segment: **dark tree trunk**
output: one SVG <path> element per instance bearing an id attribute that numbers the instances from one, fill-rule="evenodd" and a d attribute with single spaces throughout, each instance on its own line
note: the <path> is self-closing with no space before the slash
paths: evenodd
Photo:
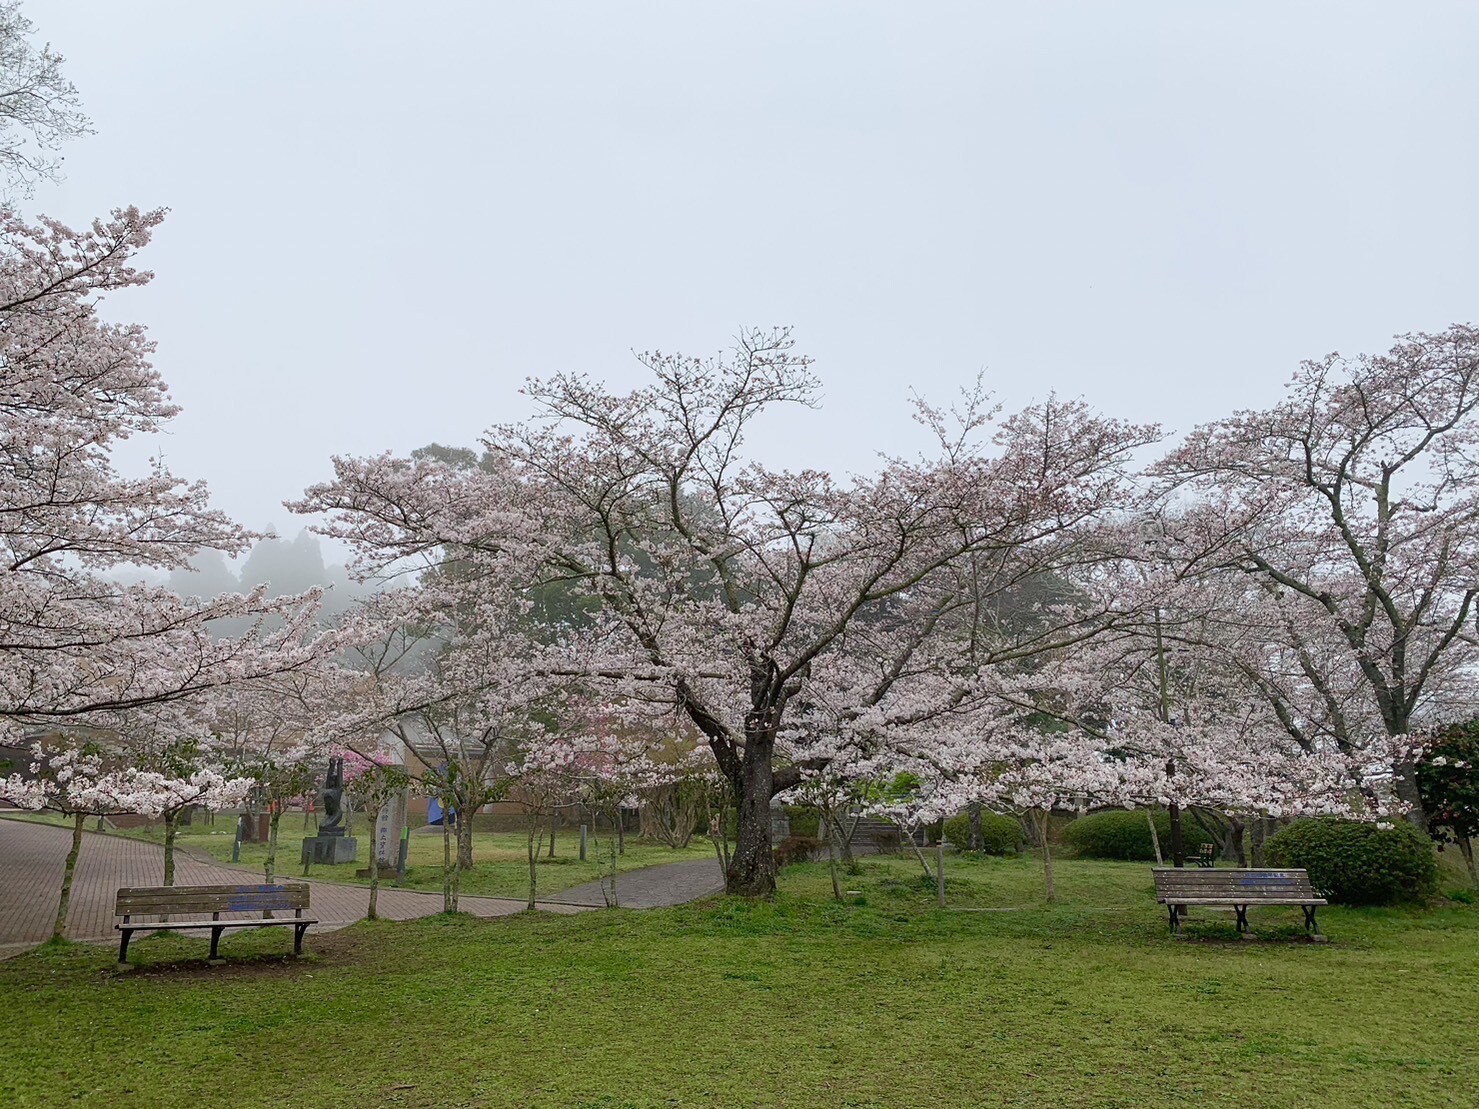
<path id="1" fill-rule="evenodd" d="M 1266 817 L 1258 816 L 1253 819 L 1251 828 L 1250 843 L 1251 865 L 1255 868 L 1260 868 L 1264 866 L 1263 847 L 1266 834 Z"/>
<path id="2" fill-rule="evenodd" d="M 464 819 L 459 817 L 456 827 L 457 865 L 458 871 L 470 871 L 474 866 L 473 851 L 473 823 L 471 815 Z M 463 808 L 462 812 L 469 811 Z"/>
<path id="3" fill-rule="evenodd" d="M 1181 819 L 1181 810 L 1179 804 L 1172 802 L 1168 808 L 1170 831 L 1172 861 L 1174 867 L 1185 867 L 1185 853 Z"/>
<path id="4" fill-rule="evenodd" d="M 1245 826 L 1243 821 L 1240 817 L 1230 815 L 1229 843 L 1234 860 L 1240 868 L 1246 868 L 1248 864 L 1245 849 Z"/>
<path id="5" fill-rule="evenodd" d="M 165 813 L 165 826 L 163 886 L 174 886 L 175 864 L 175 845 L 179 814 L 176 809 Z"/>
<path id="6" fill-rule="evenodd" d="M 1412 761 L 1404 761 L 1394 765 L 1395 783 L 1395 790 L 1398 797 L 1407 807 L 1406 818 L 1423 833 L 1428 833 L 1428 820 L 1422 806 L 1420 793 L 1417 786 L 1417 764 Z"/>
<path id="7" fill-rule="evenodd" d="M 750 897 L 771 897 L 776 892 L 776 869 L 772 845 L 770 804 L 772 796 L 774 735 L 767 731 L 758 730 L 748 733 L 736 789 L 737 829 L 735 846 L 726 875 L 726 894 Z"/>

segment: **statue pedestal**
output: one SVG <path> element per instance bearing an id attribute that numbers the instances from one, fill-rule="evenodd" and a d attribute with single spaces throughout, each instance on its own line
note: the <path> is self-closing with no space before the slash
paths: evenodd
<path id="1" fill-rule="evenodd" d="M 305 837 L 303 841 L 301 861 L 306 866 L 310 864 L 337 865 L 355 862 L 357 855 L 357 842 L 354 838 L 341 835 L 320 835 L 312 837 Z"/>

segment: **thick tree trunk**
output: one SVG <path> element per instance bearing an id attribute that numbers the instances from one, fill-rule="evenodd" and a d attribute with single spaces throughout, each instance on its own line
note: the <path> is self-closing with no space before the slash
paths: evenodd
<path id="1" fill-rule="evenodd" d="M 175 874 L 175 841 L 179 818 L 178 811 L 165 812 L 164 871 L 163 886 L 173 886 Z"/>
<path id="2" fill-rule="evenodd" d="M 1395 789 L 1398 799 L 1407 806 L 1406 817 L 1413 825 L 1426 834 L 1428 830 L 1427 816 L 1422 807 L 1420 794 L 1417 784 L 1417 764 L 1412 761 L 1404 761 L 1394 765 Z"/>
<path id="3" fill-rule="evenodd" d="M 62 940 L 66 922 L 74 874 L 80 850 L 86 813 L 76 813 L 74 817 L 71 844 L 70 849 L 65 861 L 63 880 L 52 936 L 53 940 Z"/>
<path id="4" fill-rule="evenodd" d="M 1266 817 L 1260 815 L 1253 819 L 1250 838 L 1250 846 L 1251 864 L 1253 868 L 1260 868 L 1264 866 L 1263 847 L 1266 834 Z"/>
<path id="5" fill-rule="evenodd" d="M 1229 815 L 1230 824 L 1229 839 L 1232 853 L 1239 868 L 1247 868 L 1247 858 L 1245 848 L 1245 825 L 1241 818 Z"/>
<path id="6" fill-rule="evenodd" d="M 764 731 L 758 730 L 748 733 L 742 759 L 736 799 L 737 809 L 737 830 L 735 846 L 726 875 L 726 894 L 749 897 L 772 897 L 776 890 L 776 869 L 772 845 L 770 804 L 772 796 L 774 736 Z"/>

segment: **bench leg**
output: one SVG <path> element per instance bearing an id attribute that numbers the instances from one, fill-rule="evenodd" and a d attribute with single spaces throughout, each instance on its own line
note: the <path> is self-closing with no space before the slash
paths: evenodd
<path id="1" fill-rule="evenodd" d="M 210 950 L 208 960 L 213 963 L 222 961 L 218 954 L 218 947 L 220 936 L 224 929 L 220 927 L 213 927 L 211 930 L 211 939 Z"/>
<path id="2" fill-rule="evenodd" d="M 127 966 L 126 958 L 128 947 L 133 929 L 128 928 L 124 928 L 121 933 L 121 939 L 118 958 L 118 964 L 121 969 Z"/>
<path id="3" fill-rule="evenodd" d="M 294 957 L 301 955 L 303 940 L 308 924 L 295 924 L 294 947 Z"/>
<path id="4" fill-rule="evenodd" d="M 1248 906 L 1242 905 L 1240 906 L 1234 906 L 1236 917 L 1236 926 L 1238 932 L 1246 935 L 1251 931 L 1247 917 L 1247 912 Z"/>
<path id="5" fill-rule="evenodd" d="M 1304 914 L 1306 930 L 1313 935 L 1317 936 L 1321 935 L 1315 917 L 1318 906 L 1310 905 L 1301 907 Z"/>
<path id="6" fill-rule="evenodd" d="M 1179 906 L 1173 904 L 1168 906 L 1170 922 L 1170 930 L 1173 935 L 1179 934 L 1180 930 L 1179 919 Z"/>

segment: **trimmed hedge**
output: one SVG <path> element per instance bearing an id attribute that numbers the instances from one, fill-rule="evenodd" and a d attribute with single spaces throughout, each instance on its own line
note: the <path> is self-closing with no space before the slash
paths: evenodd
<path id="1" fill-rule="evenodd" d="M 1017 819 L 999 814 L 983 808 L 981 812 L 982 838 L 982 852 L 989 855 L 1010 855 L 1019 852 L 1025 839 L 1022 827 Z M 959 850 L 966 850 L 970 841 L 970 819 L 968 814 L 961 814 L 946 820 L 944 826 L 944 837 Z"/>
<path id="2" fill-rule="evenodd" d="M 789 805 L 785 807 L 791 836 L 819 838 L 820 832 L 821 811 L 815 807 L 799 805 Z"/>
<path id="3" fill-rule="evenodd" d="M 1383 825 L 1327 817 L 1299 820 L 1270 837 L 1264 845 L 1264 858 L 1269 866 L 1307 869 L 1312 884 L 1332 902 L 1354 906 L 1424 901 L 1436 892 L 1438 873 L 1432 842 L 1407 821 L 1398 819 Z"/>
<path id="4" fill-rule="evenodd" d="M 1145 810 L 1108 810 L 1079 817 L 1065 826 L 1061 834 L 1062 840 L 1080 856 L 1090 858 L 1142 861 L 1154 861 L 1156 857 Z M 1184 850 L 1188 858 L 1195 856 L 1203 843 L 1216 843 L 1208 834 L 1184 813 L 1181 822 Z M 1163 811 L 1156 811 L 1153 817 L 1163 856 L 1169 863 L 1171 830 L 1169 815 Z"/>

